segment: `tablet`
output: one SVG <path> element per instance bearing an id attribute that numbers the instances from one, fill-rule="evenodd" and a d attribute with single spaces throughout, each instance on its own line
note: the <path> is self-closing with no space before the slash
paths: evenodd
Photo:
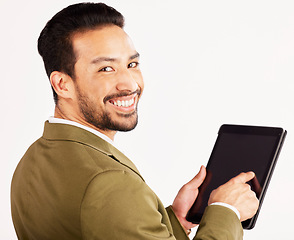
<path id="1" fill-rule="evenodd" d="M 256 175 L 254 179 L 248 182 L 255 193 L 260 202 L 257 212 L 252 218 L 242 222 L 243 229 L 252 229 L 255 225 L 266 191 L 281 149 L 287 132 L 281 128 L 237 125 L 226 125 L 221 126 L 219 130 L 217 139 L 207 165 L 207 174 L 203 183 L 200 187 L 198 197 L 189 211 L 186 217 L 188 221 L 198 224 L 200 221 L 208 202 L 209 197 L 211 192 L 217 188 L 242 172 L 253 171 Z"/>

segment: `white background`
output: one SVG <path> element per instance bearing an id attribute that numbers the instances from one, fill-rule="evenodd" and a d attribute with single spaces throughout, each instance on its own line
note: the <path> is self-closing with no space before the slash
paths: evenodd
<path id="1" fill-rule="evenodd" d="M 219 126 L 224 123 L 245 124 L 283 127 L 288 130 L 288 135 L 269 188 L 256 226 L 252 231 L 245 231 L 244 239 L 293 239 L 293 222 L 294 208 L 293 204 L 294 130 L 294 80 L 294 2 L 281 0 L 222 0 L 204 1 L 188 0 L 176 1 L 136 0 L 114 1 L 104 1 L 123 13 L 126 18 L 126 30 L 132 38 L 141 56 L 141 66 L 145 79 L 146 86 L 139 108 L 140 121 L 137 129 L 129 133 L 121 133 L 117 135 L 116 142 L 138 167 L 148 183 L 166 205 L 171 204 L 179 188 L 197 173 L 201 164 L 206 164 L 213 146 Z M 1 150 L 0 189 L 1 195 L 0 206 L 0 239 L 16 239 L 10 214 L 10 183 L 13 172 L 19 160 L 31 143 L 41 136 L 44 122 L 53 112 L 54 107 L 49 83 L 36 47 L 37 38 L 45 24 L 56 12 L 76 1 L 56 0 L 15 0 L 0 0 L 0 29 L 1 119 Z"/>

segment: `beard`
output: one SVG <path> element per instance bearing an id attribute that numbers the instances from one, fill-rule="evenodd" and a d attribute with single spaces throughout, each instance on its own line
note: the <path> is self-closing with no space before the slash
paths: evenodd
<path id="1" fill-rule="evenodd" d="M 138 122 L 137 105 L 134 112 L 126 114 L 120 113 L 111 113 L 104 110 L 102 108 L 99 110 L 96 103 L 87 96 L 81 93 L 78 88 L 76 88 L 78 94 L 79 108 L 84 117 L 87 122 L 99 129 L 105 131 L 109 130 L 116 131 L 122 131 L 124 132 L 133 130 L 137 126 Z M 138 90 L 139 94 L 140 94 L 141 90 Z M 126 93 L 120 95 L 127 95 Z M 110 98 L 109 96 L 104 99 Z M 117 119 L 115 121 L 114 117 Z"/>

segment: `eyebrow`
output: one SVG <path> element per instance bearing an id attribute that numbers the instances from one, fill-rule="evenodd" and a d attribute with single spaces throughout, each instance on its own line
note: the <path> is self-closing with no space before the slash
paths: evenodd
<path id="1" fill-rule="evenodd" d="M 91 64 L 97 64 L 101 62 L 114 62 L 119 60 L 117 58 L 103 57 L 98 57 L 94 59 L 91 62 Z M 132 60 L 140 57 L 140 55 L 137 51 L 135 54 L 130 56 L 129 59 L 130 60 Z"/>

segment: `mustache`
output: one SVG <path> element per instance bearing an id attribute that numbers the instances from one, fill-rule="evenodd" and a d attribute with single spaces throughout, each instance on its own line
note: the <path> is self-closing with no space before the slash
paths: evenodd
<path id="1" fill-rule="evenodd" d="M 105 97 L 103 101 L 104 101 L 105 104 L 108 100 L 121 97 L 125 97 L 130 96 L 136 94 L 139 96 L 140 96 L 142 91 L 141 90 L 139 87 L 138 89 L 132 92 L 125 90 L 127 91 L 122 91 L 118 93 L 109 95 Z"/>

